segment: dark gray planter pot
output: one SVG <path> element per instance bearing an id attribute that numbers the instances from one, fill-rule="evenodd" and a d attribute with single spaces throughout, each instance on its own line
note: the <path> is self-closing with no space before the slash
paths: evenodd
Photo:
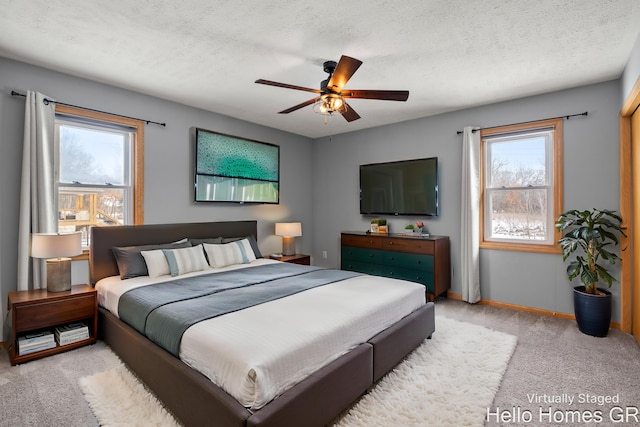
<path id="1" fill-rule="evenodd" d="M 598 295 L 588 294 L 584 292 L 585 286 L 576 286 L 574 289 L 574 310 L 577 323 L 580 331 L 588 335 L 599 337 L 603 337 L 607 336 L 611 321 L 612 301 L 611 292 L 598 288 L 604 295 Z"/>

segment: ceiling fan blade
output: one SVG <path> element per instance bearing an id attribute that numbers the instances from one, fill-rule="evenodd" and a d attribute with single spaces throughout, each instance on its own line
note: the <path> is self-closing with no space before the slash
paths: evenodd
<path id="1" fill-rule="evenodd" d="M 287 114 L 314 103 L 318 100 L 320 99 L 320 97 L 316 97 L 316 98 L 311 99 L 299 104 L 279 112 L 279 114 Z"/>
<path id="2" fill-rule="evenodd" d="M 298 90 L 311 92 L 316 93 L 321 93 L 321 91 L 317 89 L 308 88 L 294 85 L 267 80 L 261 79 L 259 79 L 255 81 L 255 83 L 273 86 L 285 88 Z"/>
<path id="3" fill-rule="evenodd" d="M 360 116 L 350 105 L 345 102 L 346 109 L 342 114 L 343 117 L 349 122 L 351 122 L 360 118 Z"/>
<path id="4" fill-rule="evenodd" d="M 363 62 L 354 58 L 342 55 L 328 83 L 327 88 L 338 91 L 342 89 L 355 72 Z"/>
<path id="5" fill-rule="evenodd" d="M 407 100 L 409 95 L 409 91 L 383 90 L 346 90 L 341 92 L 341 96 L 345 98 L 350 98 L 373 99 L 382 100 L 405 101 Z"/>

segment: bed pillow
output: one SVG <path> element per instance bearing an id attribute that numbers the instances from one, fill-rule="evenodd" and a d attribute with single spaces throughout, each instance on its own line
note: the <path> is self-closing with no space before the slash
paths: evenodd
<path id="1" fill-rule="evenodd" d="M 190 272 L 199 271 L 209 269 L 209 265 L 204 255 L 203 246 L 201 245 L 194 246 L 180 249 L 162 249 L 167 261 L 170 273 L 173 277 Z"/>
<path id="2" fill-rule="evenodd" d="M 254 253 L 255 258 L 263 258 L 263 257 L 258 247 L 256 239 L 254 235 L 250 235 L 245 237 L 240 237 L 222 238 L 222 242 L 220 243 L 228 243 L 238 241 L 244 239 L 248 239 Z"/>
<path id="3" fill-rule="evenodd" d="M 189 247 L 192 245 L 188 242 L 138 246 L 118 247 L 113 247 L 112 250 L 116 260 L 121 279 L 127 279 L 140 276 L 145 276 L 149 275 L 146 263 L 140 251 L 147 251 L 156 249 L 171 248 L 184 248 Z"/>
<path id="4" fill-rule="evenodd" d="M 157 250 L 143 251 L 140 252 L 144 259 L 146 264 L 149 276 L 153 278 L 163 275 L 169 275 L 170 273 L 169 265 L 167 261 L 166 257 L 162 249 L 155 249 Z"/>
<path id="5" fill-rule="evenodd" d="M 253 249 L 248 239 L 247 238 L 228 243 L 218 244 L 204 244 L 204 248 L 209 261 L 209 265 L 213 268 L 219 268 L 231 265 L 248 263 L 256 259 Z"/>
<path id="6" fill-rule="evenodd" d="M 216 237 L 214 238 L 199 238 L 201 239 L 191 238 L 189 240 L 193 246 L 204 243 L 215 244 L 221 244 L 223 239 L 222 237 Z"/>

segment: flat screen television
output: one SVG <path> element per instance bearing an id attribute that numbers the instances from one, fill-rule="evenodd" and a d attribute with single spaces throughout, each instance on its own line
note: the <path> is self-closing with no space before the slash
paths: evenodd
<path id="1" fill-rule="evenodd" d="M 438 196 L 438 161 L 437 157 L 360 165 L 360 214 L 395 215 L 437 216 L 439 207 Z"/>
<path id="2" fill-rule="evenodd" d="M 272 144 L 246 139 L 198 128 L 194 128 L 193 136 L 195 148 L 195 177 L 194 182 L 196 202 L 225 202 L 275 204 L 279 203 L 279 146 Z"/>

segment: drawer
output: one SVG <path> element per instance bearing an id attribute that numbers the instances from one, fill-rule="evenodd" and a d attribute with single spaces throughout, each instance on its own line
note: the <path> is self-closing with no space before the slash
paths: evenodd
<path id="1" fill-rule="evenodd" d="M 394 278 L 414 282 L 423 284 L 426 288 L 427 292 L 434 293 L 434 274 L 431 272 L 421 270 L 401 268 L 392 268 L 383 266 L 381 275 L 385 277 Z"/>
<path id="2" fill-rule="evenodd" d="M 431 255 L 435 254 L 435 242 L 426 238 L 421 238 L 418 237 L 414 238 L 382 238 L 382 250 L 390 250 L 404 252 L 427 254 Z"/>
<path id="3" fill-rule="evenodd" d="M 341 243 L 343 246 L 360 247 L 376 249 L 380 249 L 382 246 L 382 239 L 378 237 L 363 236 L 343 234 L 341 237 Z"/>
<path id="4" fill-rule="evenodd" d="M 364 248 L 358 247 L 353 247 L 343 246 L 341 249 L 341 259 L 344 260 L 377 263 L 381 262 L 381 251 L 373 249 Z"/>
<path id="5" fill-rule="evenodd" d="M 23 305 L 14 306 L 18 322 L 14 326 L 17 332 L 37 329 L 49 327 L 58 324 L 66 323 L 95 316 L 95 303 L 96 305 L 95 293 L 80 296 L 59 300 L 50 300 Z"/>
<path id="6" fill-rule="evenodd" d="M 434 257 L 430 255 L 388 251 L 382 251 L 381 263 L 386 266 L 410 268 L 432 272 L 434 271 Z"/>
<path id="7" fill-rule="evenodd" d="M 347 260 L 343 260 L 341 264 L 341 269 L 344 270 L 353 271 L 366 274 L 377 275 L 377 276 L 381 275 L 381 268 L 378 264 L 362 262 L 358 261 Z"/>

